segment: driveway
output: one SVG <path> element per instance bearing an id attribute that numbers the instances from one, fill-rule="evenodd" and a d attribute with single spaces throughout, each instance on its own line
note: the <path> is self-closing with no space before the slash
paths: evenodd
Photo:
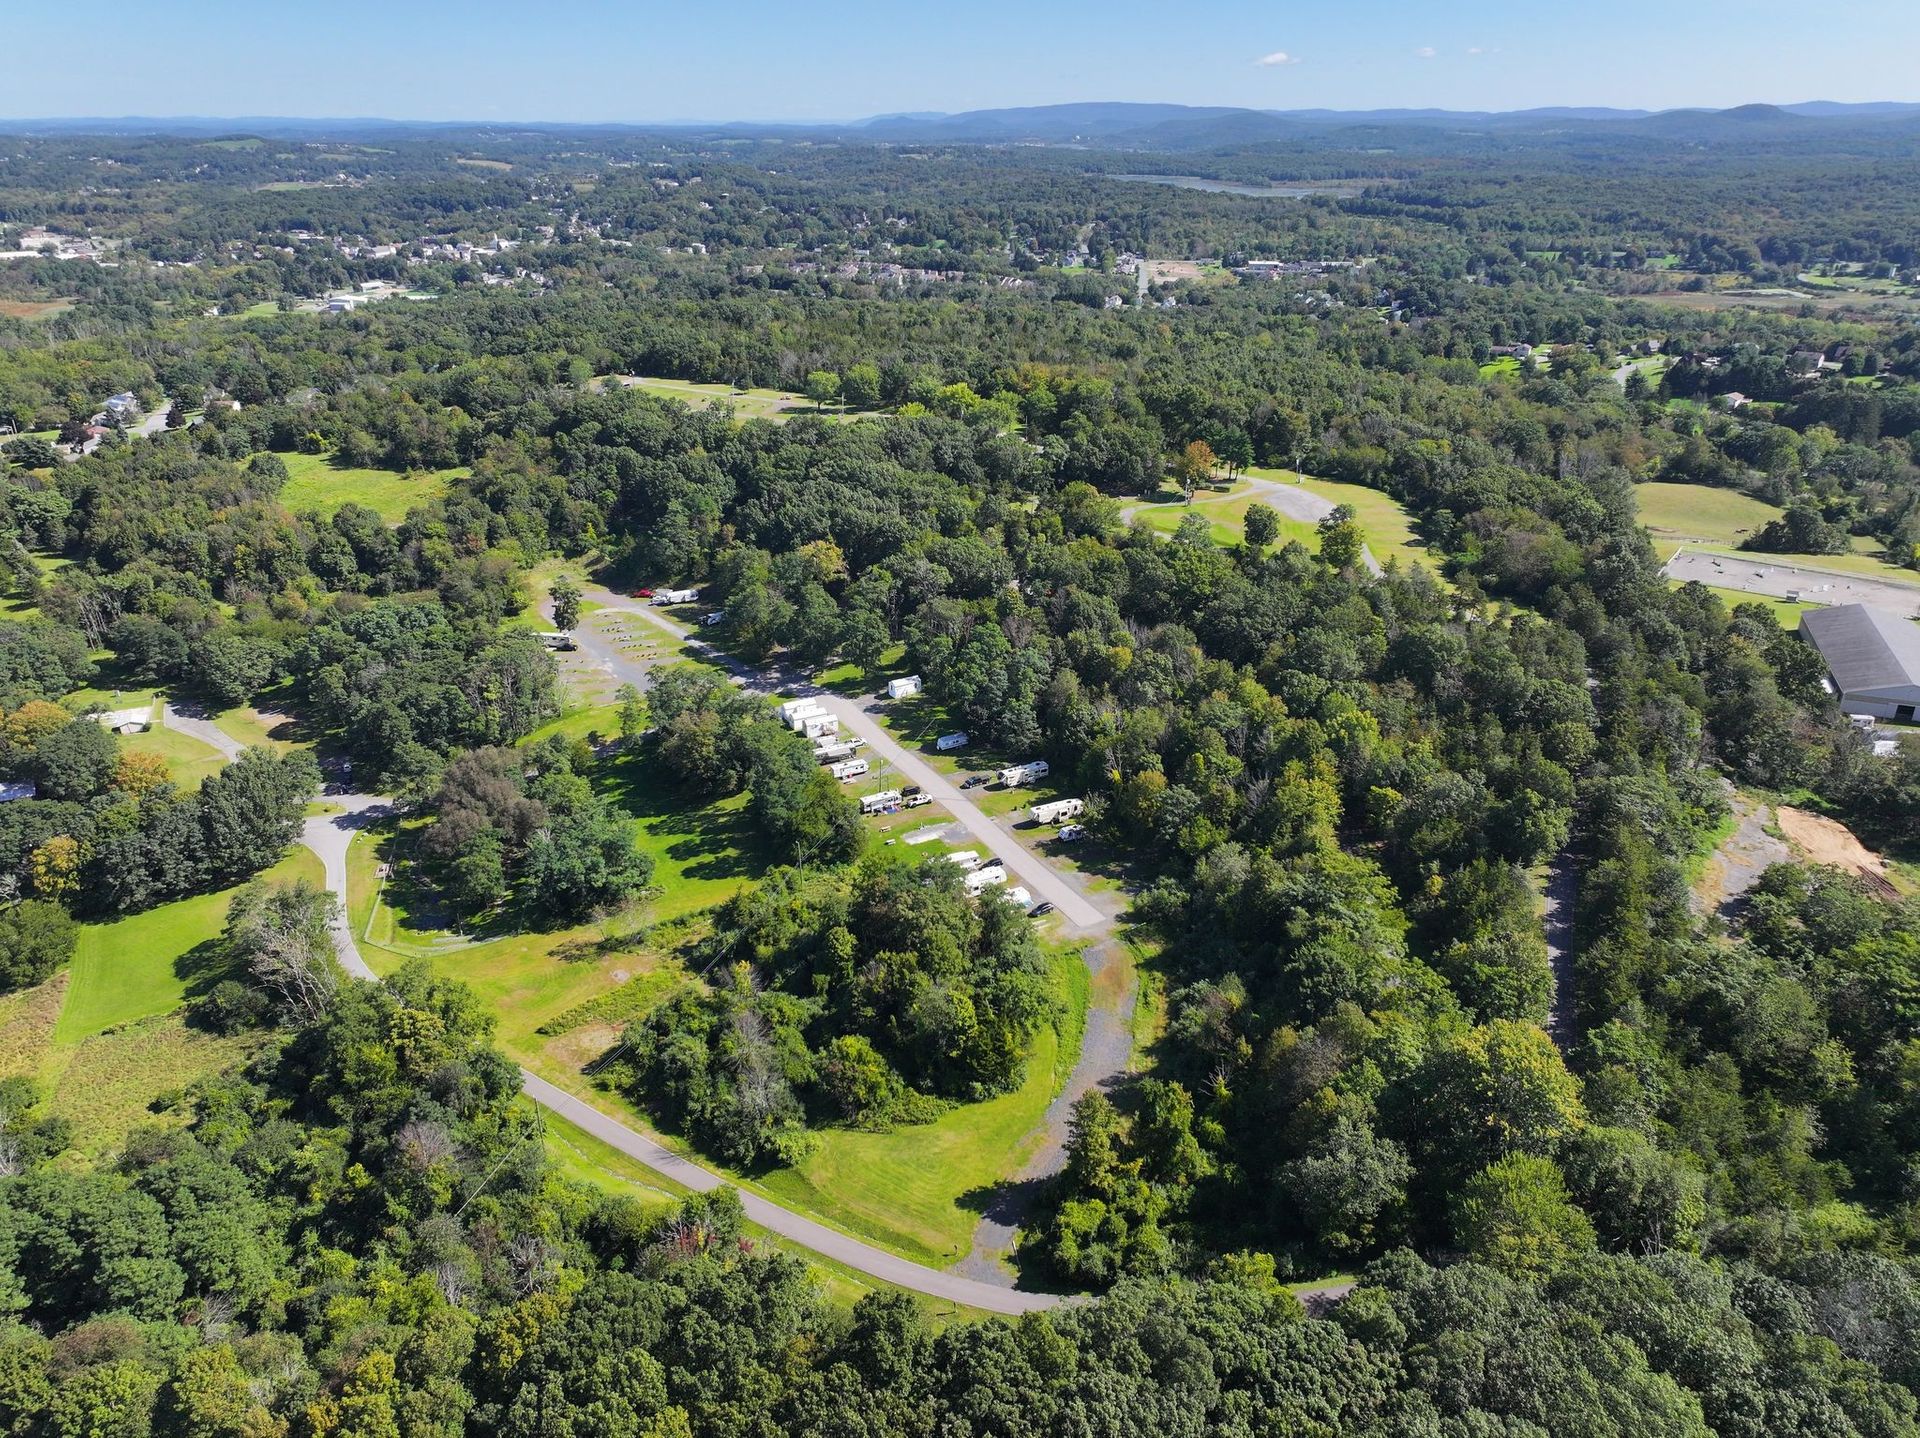
<path id="1" fill-rule="evenodd" d="M 1920 614 L 1920 587 L 1810 566 L 1771 562 L 1757 556 L 1721 554 L 1682 549 L 1669 560 L 1663 571 L 1667 578 L 1781 598 L 1793 596 L 1809 604 L 1832 605 L 1859 603 L 1887 609 L 1909 618 Z"/>

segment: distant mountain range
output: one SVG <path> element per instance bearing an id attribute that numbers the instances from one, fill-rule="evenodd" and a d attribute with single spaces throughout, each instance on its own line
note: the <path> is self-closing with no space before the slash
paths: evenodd
<path id="1" fill-rule="evenodd" d="M 398 121 L 372 118 L 309 119 L 276 117 L 139 117 L 0 120 L 0 129 L 38 133 L 183 134 L 242 133 L 289 138 L 356 133 L 541 132 L 717 134 L 897 143 L 1083 145 L 1177 152 L 1284 141 L 1341 130 L 1422 128 L 1471 132 L 1545 132 L 1588 129 L 1644 133 L 1674 139 L 1810 133 L 1842 127 L 1920 126 L 1920 103 L 1813 101 L 1782 106 L 1758 104 L 1724 109 L 1650 110 L 1573 106 L 1504 111 L 1453 111 L 1440 109 L 1286 110 L 1132 102 L 1090 102 L 956 112 L 893 113 L 841 123 L 680 122 L 643 124 L 590 124 Z"/>

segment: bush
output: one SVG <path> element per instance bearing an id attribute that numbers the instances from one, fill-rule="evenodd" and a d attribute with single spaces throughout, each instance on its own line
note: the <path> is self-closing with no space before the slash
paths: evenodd
<path id="1" fill-rule="evenodd" d="M 31 898 L 14 904 L 0 913 L 0 986 L 10 991 L 40 983 L 71 958 L 77 943 L 78 926 L 60 905 Z"/>

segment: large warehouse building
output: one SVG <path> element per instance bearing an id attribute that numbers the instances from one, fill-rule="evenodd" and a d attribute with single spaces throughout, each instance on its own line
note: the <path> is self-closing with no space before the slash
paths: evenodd
<path id="1" fill-rule="evenodd" d="M 1865 605 L 1855 604 L 1808 610 L 1801 618 L 1799 633 L 1816 647 L 1826 664 L 1843 712 L 1899 721 L 1914 721 L 1920 702 L 1920 626 L 1897 613 Z"/>

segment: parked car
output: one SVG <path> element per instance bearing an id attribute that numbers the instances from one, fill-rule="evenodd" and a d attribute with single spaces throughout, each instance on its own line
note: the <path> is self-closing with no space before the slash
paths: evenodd
<path id="1" fill-rule="evenodd" d="M 1084 838 L 1086 833 L 1085 826 L 1078 824 L 1067 824 L 1060 828 L 1057 835 L 1059 842 L 1066 843 L 1076 842 Z"/>
<path id="2" fill-rule="evenodd" d="M 901 791 L 904 796 L 912 796 L 922 794 L 922 787 L 917 785 L 906 785 Z"/>
<path id="3" fill-rule="evenodd" d="M 911 808 L 932 804 L 931 796 L 923 793 L 916 793 L 904 799 L 904 807 Z"/>
<path id="4" fill-rule="evenodd" d="M 1053 912 L 1055 908 L 1054 903 L 1043 901 L 1032 908 L 1029 912 L 1030 917 L 1042 917 Z"/>
<path id="5" fill-rule="evenodd" d="M 975 774 L 967 777 L 959 786 L 963 789 L 971 789 L 989 783 L 993 776 L 985 774 Z"/>
<path id="6" fill-rule="evenodd" d="M 633 591 L 633 597 L 639 598 L 650 599 L 654 596 L 654 590 L 650 588 L 642 588 Z"/>

